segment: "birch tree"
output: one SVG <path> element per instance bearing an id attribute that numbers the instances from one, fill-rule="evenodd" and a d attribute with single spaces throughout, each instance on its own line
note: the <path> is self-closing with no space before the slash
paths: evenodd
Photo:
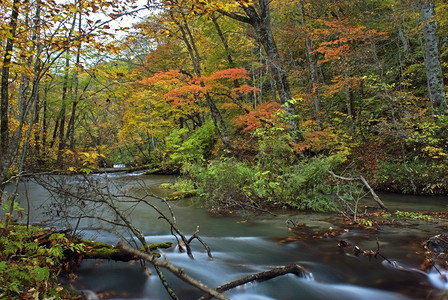
<path id="1" fill-rule="evenodd" d="M 424 52 L 424 58 L 428 88 L 428 92 L 434 115 L 447 115 L 447 106 L 445 90 L 444 91 L 443 75 L 440 60 L 437 31 L 437 24 L 435 16 L 435 0 L 420 0 L 420 13 L 422 25 Z"/>

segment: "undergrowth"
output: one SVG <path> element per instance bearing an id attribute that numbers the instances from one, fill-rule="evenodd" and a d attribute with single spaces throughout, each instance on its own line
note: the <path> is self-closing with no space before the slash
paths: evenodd
<path id="1" fill-rule="evenodd" d="M 66 257 L 79 255 L 83 250 L 84 245 L 71 242 L 64 233 L 59 232 L 38 227 L 28 227 L 24 225 L 12 225 L 6 226 L 4 222 L 0 220 L 0 299 L 62 299 L 73 298 L 69 291 L 63 288 L 57 281 L 58 275 L 65 269 L 69 268 L 69 262 Z"/>

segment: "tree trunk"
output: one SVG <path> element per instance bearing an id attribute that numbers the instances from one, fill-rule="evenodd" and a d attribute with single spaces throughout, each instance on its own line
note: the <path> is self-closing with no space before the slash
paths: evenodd
<path id="1" fill-rule="evenodd" d="M 0 151 L 1 155 L 0 162 L 0 185 L 4 181 L 9 165 L 11 152 L 9 148 L 9 120 L 8 116 L 9 108 L 9 87 L 10 67 L 16 34 L 17 24 L 19 12 L 19 8 L 20 0 L 14 0 L 9 27 L 10 27 L 10 36 L 7 38 L 1 73 L 0 104 Z"/>
<path id="2" fill-rule="evenodd" d="M 231 68 L 235 67 L 235 65 L 230 52 L 230 48 L 228 44 L 227 40 L 224 35 L 218 22 L 217 21 L 216 15 L 213 13 L 212 12 L 211 18 L 216 30 L 219 37 L 222 43 L 225 50 L 226 58 L 228 62 L 229 67 Z"/>
<path id="3" fill-rule="evenodd" d="M 441 67 L 439 50 L 438 46 L 437 25 L 435 15 L 435 0 L 420 0 L 420 11 L 422 26 L 424 49 L 425 50 L 424 57 L 427 81 L 428 81 L 428 91 L 435 115 L 447 115 L 447 104 L 443 81 L 443 75 Z"/>
<path id="4" fill-rule="evenodd" d="M 267 57 L 267 63 L 270 69 L 273 79 L 275 83 L 280 103 L 284 104 L 292 99 L 289 83 L 287 78 L 287 74 L 282 67 L 282 62 L 272 31 L 269 4 L 270 1 L 266 0 L 258 0 L 258 7 L 259 11 L 257 12 L 254 6 L 244 6 L 243 8 L 251 21 L 250 23 L 256 31 L 258 40 L 265 50 Z"/>
<path id="5" fill-rule="evenodd" d="M 71 114 L 67 128 L 66 140 L 69 140 L 69 148 L 74 151 L 74 134 L 75 128 L 76 110 L 79 100 L 78 92 L 79 86 L 78 70 L 80 66 L 80 62 L 81 46 L 82 44 L 80 40 L 78 47 L 76 57 L 76 61 L 75 70 L 73 76 L 74 86 L 74 90 Z M 82 29 L 82 22 L 81 13 L 79 13 L 78 27 L 79 33 Z"/>
<path id="6" fill-rule="evenodd" d="M 42 139 L 41 137 L 42 143 L 42 147 L 45 148 L 46 148 L 47 144 L 48 126 L 47 121 L 48 114 L 47 109 L 47 104 L 48 86 L 46 86 L 44 92 L 44 99 L 42 99 L 43 112 L 42 119 Z"/>
<path id="7" fill-rule="evenodd" d="M 69 69 L 70 65 L 69 54 L 67 53 L 66 61 L 65 63 L 64 78 L 62 90 L 61 107 L 61 109 L 59 115 L 59 140 L 57 158 L 58 163 L 62 163 L 62 152 L 65 148 L 66 143 L 64 133 L 65 135 L 65 121 L 66 107 L 67 93 L 69 82 Z"/>
<path id="8" fill-rule="evenodd" d="M 279 97 L 279 102 L 283 105 L 289 116 L 295 116 L 294 106 L 288 104 L 292 97 L 286 71 L 282 68 L 282 62 L 272 31 L 269 4 L 271 0 L 258 0 L 257 4 L 247 5 L 247 3 L 241 4 L 241 8 L 244 10 L 246 16 L 220 9 L 218 11 L 222 14 L 234 19 L 251 25 L 254 29 L 256 33 L 258 42 L 261 44 L 265 51 L 267 56 L 267 63 Z M 291 120 L 292 130 L 296 130 L 298 126 L 296 120 Z"/>
<path id="9" fill-rule="evenodd" d="M 197 77 L 201 77 L 201 59 L 198 51 L 196 46 L 194 38 L 191 32 L 185 19 L 183 19 L 183 23 L 182 25 L 171 12 L 171 16 L 173 20 L 179 28 L 181 32 L 183 40 L 186 46 L 191 60 L 193 65 L 194 72 Z M 210 110 L 211 117 L 215 128 L 224 146 L 227 150 L 231 152 L 232 150 L 229 136 L 227 131 L 227 127 L 221 114 L 219 110 L 216 106 L 212 98 L 209 93 L 205 94 L 206 103 Z M 200 84 L 202 87 L 206 85 L 201 80 Z"/>
<path id="10" fill-rule="evenodd" d="M 234 68 L 235 64 L 233 60 L 228 42 L 222 31 L 220 26 L 214 13 L 213 12 L 211 18 L 220 39 L 225 50 L 227 62 L 228 62 L 229 68 Z M 240 83 L 236 78 L 234 81 L 234 87 L 236 88 L 240 87 Z"/>
<path id="11" fill-rule="evenodd" d="M 343 57 L 344 71 L 344 85 L 346 101 L 346 106 L 348 119 L 349 119 L 352 132 L 354 132 L 355 126 L 353 114 L 352 101 L 351 97 L 350 92 L 349 78 L 347 61 L 346 61 L 345 57 Z"/>
<path id="12" fill-rule="evenodd" d="M 320 128 L 322 127 L 320 115 L 320 109 L 321 103 L 318 91 L 317 89 L 319 84 L 318 79 L 318 73 L 316 67 L 316 63 L 315 56 L 312 54 L 313 50 L 312 45 L 312 41 L 308 32 L 306 28 L 305 15 L 305 10 L 302 0 L 299 3 L 299 8 L 301 19 L 301 25 L 305 33 L 305 40 L 306 54 L 309 68 L 310 72 L 311 84 L 311 93 L 313 97 L 314 108 L 315 112 L 315 118 L 317 123 Z"/>

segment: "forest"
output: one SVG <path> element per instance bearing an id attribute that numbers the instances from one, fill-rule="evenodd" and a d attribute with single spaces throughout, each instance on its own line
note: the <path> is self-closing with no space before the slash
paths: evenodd
<path id="1" fill-rule="evenodd" d="M 185 178 L 184 185 L 198 187 L 220 207 L 234 205 L 226 202 L 231 191 L 233 198 L 250 205 L 279 204 L 301 209 L 330 210 L 328 198 L 328 170 L 350 176 L 364 175 L 376 189 L 411 194 L 442 195 L 447 193 L 447 110 L 444 80 L 447 70 L 448 42 L 448 5 L 443 1 L 416 0 L 386 1 L 267 1 L 189 1 L 149 1 L 142 5 L 134 1 L 79 0 L 75 1 L 16 1 L 2 1 L 1 8 L 1 147 L 0 176 L 3 186 L 12 176 L 48 170 L 87 172 L 115 164 L 130 166 L 144 166 L 168 173 L 181 173 Z"/>
<path id="2" fill-rule="evenodd" d="M 8 213 L 0 225 L 0 249 L 6 251 L 13 213 L 20 211 L 14 194 L 5 193 L 6 186 L 34 175 L 56 174 L 85 176 L 122 166 L 125 171 L 145 170 L 146 174 L 178 175 L 175 183 L 168 187 L 174 191 L 170 200 L 194 196 L 199 205 L 220 216 L 236 212 L 267 213 L 274 211 L 339 212 L 357 223 L 358 201 L 355 190 L 369 191 L 381 208 L 386 208 L 373 190 L 421 196 L 448 196 L 448 111 L 445 88 L 448 71 L 448 2 L 440 0 L 49 0 L 2 0 L 0 4 L 0 203 Z M 48 259 L 57 261 L 63 253 L 81 253 L 85 246 L 73 243 L 61 233 L 44 234 L 34 231 L 25 233 L 41 244 L 61 244 L 60 253 L 48 251 Z M 146 248 L 144 235 L 128 222 L 111 201 L 107 203 Z M 48 269 L 34 265 L 28 275 L 43 279 L 49 277 Z M 397 211 L 383 216 L 425 218 L 421 215 Z M 290 265 L 286 272 L 308 274 L 297 265 Z M 174 221 L 159 213 L 184 238 Z M 5 296 L 18 293 L 10 283 Z M 157 268 L 159 261 L 140 253 Z M 7 268 L 6 261 L 0 261 L 0 272 Z M 380 244 L 375 252 L 358 252 L 380 255 Z M 202 290 L 212 297 L 216 290 Z"/>

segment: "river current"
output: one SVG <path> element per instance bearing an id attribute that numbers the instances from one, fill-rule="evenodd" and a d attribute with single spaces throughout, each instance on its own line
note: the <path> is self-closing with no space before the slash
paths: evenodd
<path id="1" fill-rule="evenodd" d="M 312 275 L 305 278 L 287 274 L 268 281 L 249 283 L 224 294 L 231 299 L 446 299 L 448 295 L 448 284 L 442 280 L 436 270 L 427 273 L 417 270 L 424 260 L 422 243 L 429 237 L 443 232 L 437 223 L 423 221 L 419 224 L 408 227 L 385 226 L 376 231 L 355 230 L 351 229 L 336 237 L 308 238 L 298 238 L 286 226 L 288 220 L 305 224 L 310 231 L 335 230 L 343 229 L 334 214 L 300 213 L 290 214 L 278 212 L 274 215 L 252 216 L 213 216 L 204 209 L 173 202 L 171 206 L 178 225 L 188 238 L 199 227 L 199 234 L 210 247 L 213 259 L 209 258 L 202 245 L 196 241 L 192 244 L 194 259 L 189 258 L 186 253 L 179 253 L 176 247 L 161 252 L 174 265 L 185 269 L 186 273 L 212 287 L 255 273 L 268 270 L 273 267 L 296 263 L 308 269 Z M 155 271 L 149 266 L 146 270 L 137 262 L 119 262 L 92 260 L 84 260 L 76 272 L 77 278 L 69 283 L 92 299 L 107 295 L 112 299 L 171 299 L 163 287 Z M 19 202 L 28 214 L 26 194 L 30 200 L 30 223 L 43 223 L 49 226 L 62 227 L 66 225 L 47 214 L 52 200 L 48 191 L 33 180 L 19 186 Z M 158 218 L 153 209 L 145 205 L 129 206 L 123 204 L 123 210 L 127 212 L 132 223 L 142 231 L 149 243 L 156 243 L 170 241 L 176 244 L 176 240 L 170 233 L 169 225 Z M 125 173 L 108 175 L 108 179 L 119 184 L 121 188 L 138 196 L 146 189 L 157 195 L 163 196 L 168 192 L 160 188 L 160 184 L 175 181 L 173 176 L 147 176 Z M 446 212 L 447 198 L 414 197 L 389 194 L 381 194 L 382 201 L 392 210 L 437 211 Z M 115 232 L 92 219 L 82 219 L 76 229 L 83 237 L 114 244 L 121 239 Z M 195 299 L 204 294 L 165 271 L 167 280 L 180 299 Z M 397 265 L 393 266 L 381 257 L 373 258 L 355 256 L 351 250 L 342 251 L 337 246 L 340 239 L 364 249 L 376 249 L 378 240 L 382 255 Z M 64 183 L 81 188 L 85 183 L 82 178 L 74 177 Z M 166 207 L 159 199 L 151 198 L 151 202 L 164 212 L 169 213 Z M 106 175 L 91 175 L 101 181 Z M 70 225 L 75 227 L 76 220 Z"/>

